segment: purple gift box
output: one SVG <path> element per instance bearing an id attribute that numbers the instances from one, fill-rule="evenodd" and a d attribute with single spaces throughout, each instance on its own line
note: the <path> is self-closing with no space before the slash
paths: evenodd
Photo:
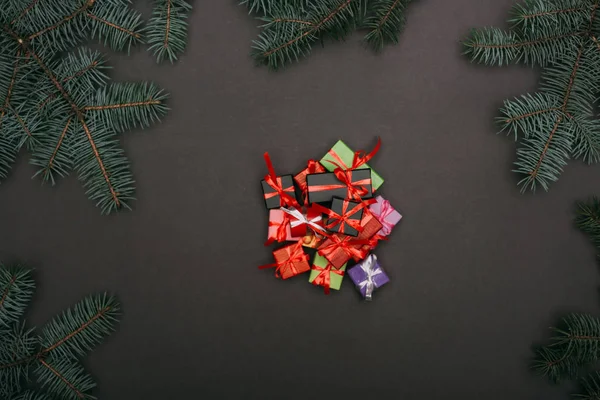
<path id="1" fill-rule="evenodd" d="M 381 267 L 375 255 L 371 253 L 370 255 L 351 269 L 346 272 L 362 295 L 368 301 L 372 300 L 372 294 L 375 288 L 379 288 L 389 282 L 389 278 Z"/>
<path id="2" fill-rule="evenodd" d="M 369 209 L 375 216 L 382 225 L 382 229 L 378 233 L 379 235 L 384 236 L 388 236 L 391 232 L 393 228 L 402 218 L 401 214 L 396 210 L 392 207 L 389 201 L 380 196 L 376 196 L 376 203 L 372 204 Z"/>

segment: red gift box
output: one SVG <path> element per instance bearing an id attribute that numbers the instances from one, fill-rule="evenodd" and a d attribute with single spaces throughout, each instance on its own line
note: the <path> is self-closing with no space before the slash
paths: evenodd
<path id="1" fill-rule="evenodd" d="M 349 236 L 338 234 L 332 234 L 318 249 L 318 253 L 324 257 L 336 268 L 340 268 L 352 258 L 362 260 L 368 253 L 369 250 L 362 247 L 370 244 L 368 240 L 359 240 Z"/>
<path id="2" fill-rule="evenodd" d="M 310 270 L 310 266 L 308 260 L 309 259 L 302 246 L 302 241 L 298 241 L 298 242 L 273 251 L 273 255 L 275 260 L 275 263 L 260 266 L 259 269 L 276 268 L 275 277 L 283 279 L 287 279 Z"/>
<path id="3" fill-rule="evenodd" d="M 294 237 L 304 237 L 310 230 L 318 234 L 322 235 L 326 233 L 324 226 L 324 223 L 321 211 L 314 207 L 309 207 L 301 211 L 296 208 L 282 208 L 281 210 L 286 213 L 290 221 L 291 235 Z"/>

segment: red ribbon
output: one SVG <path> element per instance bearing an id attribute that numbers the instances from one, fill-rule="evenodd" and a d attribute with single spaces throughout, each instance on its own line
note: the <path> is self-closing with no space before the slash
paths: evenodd
<path id="1" fill-rule="evenodd" d="M 371 159 L 374 157 L 379 150 L 381 145 L 381 140 L 382 139 L 378 138 L 378 142 L 374 148 L 369 154 L 362 150 L 359 150 L 354 153 L 353 160 L 351 166 L 347 166 L 339 156 L 339 155 L 332 150 L 331 148 L 328 153 L 330 155 L 334 158 L 336 162 L 334 162 L 327 160 L 323 160 L 342 167 L 343 170 L 352 170 L 356 169 L 360 166 L 367 163 Z"/>
<path id="2" fill-rule="evenodd" d="M 268 193 L 264 194 L 264 198 L 267 199 L 279 196 L 280 200 L 280 206 L 300 207 L 295 198 L 289 195 L 288 193 L 294 193 L 294 189 L 293 185 L 286 188 L 282 188 L 282 179 L 276 175 L 269 155 L 266 151 L 264 154 L 264 158 L 268 168 L 269 174 L 265 176 L 264 181 L 276 192 Z"/>
<path id="3" fill-rule="evenodd" d="M 313 185 L 308 188 L 309 192 L 326 191 L 345 188 L 347 191 L 346 198 L 361 201 L 362 196 L 368 195 L 368 189 L 361 185 L 367 185 L 371 184 L 371 179 L 364 179 L 356 181 L 352 181 L 352 171 L 344 171 L 338 166 L 334 171 L 336 178 L 341 182 L 340 184 L 318 185 Z"/>
<path id="4" fill-rule="evenodd" d="M 332 235 L 328 238 L 332 242 L 326 245 L 324 244 L 318 249 L 318 253 L 326 258 L 333 255 L 334 252 L 341 250 L 350 258 L 359 259 L 363 259 L 366 255 L 367 251 L 362 248 L 361 246 L 373 244 L 368 240 L 357 240 L 347 236 L 342 237 L 341 235 Z"/>
<path id="5" fill-rule="evenodd" d="M 315 203 L 313 206 L 316 210 L 328 216 L 328 217 L 334 221 L 324 226 L 326 229 L 330 229 L 339 224 L 340 226 L 338 232 L 342 234 L 344 233 L 346 224 L 360 233 L 364 228 L 360 224 L 361 220 L 350 219 L 351 216 L 357 213 L 367 205 L 367 203 L 361 203 L 351 210 L 347 212 L 350 202 L 344 199 L 343 203 L 341 215 L 332 210 Z"/>
<path id="6" fill-rule="evenodd" d="M 326 295 L 330 294 L 331 280 L 331 272 L 342 276 L 344 275 L 344 271 L 334 268 L 329 262 L 325 268 L 315 265 L 314 264 L 313 269 L 321 272 L 315 278 L 312 283 L 315 285 L 324 287 L 324 292 Z"/>
<path id="7" fill-rule="evenodd" d="M 285 260 L 278 260 L 274 263 L 259 266 L 259 269 L 266 269 L 276 267 L 275 275 L 278 279 L 281 276 L 280 271 L 290 269 L 292 272 L 292 276 L 300 273 L 296 267 L 296 263 L 303 262 L 308 262 L 308 255 L 304 251 L 302 247 L 302 241 L 300 240 L 294 245 L 290 245 L 280 249 L 276 250 L 276 252 L 285 251 L 286 255 Z"/>
<path id="8" fill-rule="evenodd" d="M 268 225 L 269 227 L 269 233 L 267 241 L 263 245 L 268 246 L 276 241 L 279 242 L 284 242 L 287 238 L 287 228 L 290 222 L 288 214 L 281 212 L 283 214 L 283 218 L 281 222 L 277 222 L 269 221 Z M 271 234 L 271 227 L 278 227 L 274 234 Z"/>
<path id="9" fill-rule="evenodd" d="M 308 206 L 308 186 L 306 182 L 306 175 L 319 173 L 325 171 L 324 167 L 319 163 L 312 159 L 307 162 L 306 174 L 304 176 L 304 181 L 299 183 L 300 188 L 304 197 L 305 206 Z"/>

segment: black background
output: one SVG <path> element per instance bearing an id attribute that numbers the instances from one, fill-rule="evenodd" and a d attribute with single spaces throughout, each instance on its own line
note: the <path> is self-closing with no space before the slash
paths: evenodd
<path id="1" fill-rule="evenodd" d="M 38 292 L 28 320 L 38 325 L 91 292 L 113 290 L 122 302 L 124 313 L 119 331 L 87 359 L 86 365 L 99 382 L 99 399 L 367 399 L 566 399 L 570 386 L 555 387 L 529 373 L 530 343 L 545 339 L 557 316 L 569 311 L 599 312 L 598 275 L 593 247 L 572 225 L 573 203 L 597 191 L 600 170 L 573 161 L 549 193 L 519 195 L 512 169 L 516 149 L 513 140 L 495 135 L 493 120 L 503 100 L 535 89 L 539 72 L 525 67 L 487 68 L 470 64 L 461 54 L 460 42 L 473 26 L 504 26 L 513 0 L 422 0 L 410 5 L 407 26 L 400 43 L 377 55 L 362 47 L 360 33 L 341 43 L 327 43 L 325 50 L 317 47 L 310 58 L 277 74 L 254 66 L 248 55 L 257 24 L 235 1 L 198 0 L 192 13 L 188 52 L 177 65 L 157 65 L 142 47 L 129 56 L 111 55 L 115 80 L 153 80 L 172 94 L 170 115 L 158 126 L 124 135 L 123 141 L 137 180 L 135 211 L 104 218 L 87 198 L 75 175 L 59 183 L 58 187 L 40 186 L 24 153 L 9 179 L 0 188 L 0 260 L 24 260 L 37 268 Z M 271 261 L 269 250 L 263 247 L 268 217 L 260 193 L 260 181 L 266 172 L 261 153 L 269 150 L 279 173 L 297 173 L 308 158 L 320 157 L 340 137 L 354 148 L 370 149 L 380 135 L 384 146 L 372 164 L 387 180 L 380 191 L 405 215 L 401 225 L 377 253 L 392 280 L 369 304 L 362 302 L 348 278 L 329 298 L 307 282 L 308 275 L 282 282 L 255 267 Z M 148 15 L 149 4 L 136 5 Z"/>

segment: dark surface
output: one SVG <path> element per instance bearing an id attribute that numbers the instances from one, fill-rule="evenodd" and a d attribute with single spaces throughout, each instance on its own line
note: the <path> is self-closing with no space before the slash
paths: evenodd
<path id="1" fill-rule="evenodd" d="M 593 248 L 572 225 L 573 203 L 597 191 L 600 170 L 572 162 L 549 193 L 519 195 L 511 169 L 515 146 L 512 140 L 494 135 L 493 119 L 502 100 L 534 89 L 538 72 L 522 67 L 490 68 L 474 66 L 461 56 L 459 42 L 473 26 L 503 25 L 513 0 L 423 0 L 411 5 L 406 29 L 399 44 L 377 55 L 360 47 L 360 35 L 315 51 L 310 58 L 278 74 L 254 67 L 247 53 L 257 25 L 235 1 L 197 1 L 192 17 L 188 52 L 177 66 L 159 65 L 140 48 L 131 58 L 113 56 L 115 79 L 153 79 L 172 94 L 172 111 L 162 124 L 141 133 L 128 133 L 123 139 L 138 184 L 136 210 L 112 217 L 101 217 L 74 176 L 61 182 L 57 188 L 41 187 L 24 155 L 8 181 L 0 187 L 0 260 L 24 259 L 38 268 L 39 289 L 29 322 L 39 324 L 88 293 L 108 289 L 117 292 L 125 311 L 119 331 L 87 360 L 88 369 L 98 378 L 100 399 L 366 399 L 566 399 L 567 386 L 555 387 L 527 371 L 531 343 L 545 338 L 557 315 L 572 310 L 599 313 L 598 273 Z M 268 150 L 279 173 L 301 171 L 307 159 L 319 157 L 340 137 L 353 147 L 370 150 L 379 134 L 384 147 L 371 164 L 386 180 L 380 192 L 402 211 L 405 219 L 377 253 L 392 282 L 375 294 L 373 303 L 363 303 L 347 277 L 341 290 L 328 297 L 307 282 L 308 275 L 283 282 L 256 267 L 272 260 L 264 246 L 267 218 L 259 182 L 267 171 L 261 154 Z"/>

